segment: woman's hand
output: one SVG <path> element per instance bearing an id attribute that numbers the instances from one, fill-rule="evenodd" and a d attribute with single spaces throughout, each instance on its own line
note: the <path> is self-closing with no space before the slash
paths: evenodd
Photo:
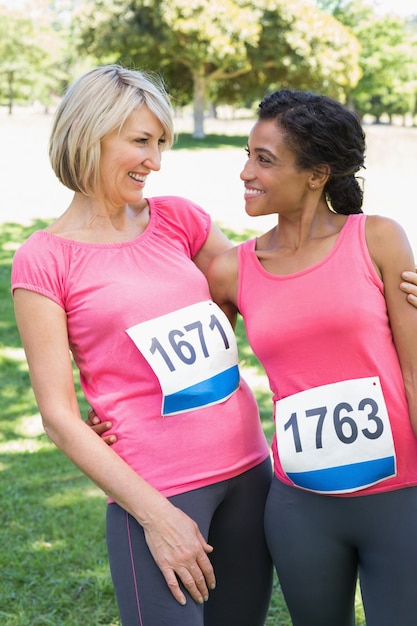
<path id="1" fill-rule="evenodd" d="M 172 594 L 180 604 L 186 604 L 186 598 L 181 590 L 178 582 L 179 578 L 190 595 L 196 602 L 201 604 L 208 599 L 209 590 L 215 588 L 215 578 L 213 568 L 207 556 L 213 549 L 205 540 L 196 523 L 183 512 L 166 501 L 167 509 L 154 514 L 154 520 L 146 522 L 141 522 L 144 528 L 146 540 L 153 557 L 161 571 Z M 101 422 L 94 409 L 89 408 L 86 424 L 110 446 L 117 441 L 117 435 L 104 435 L 112 426 L 111 421 Z"/>
<path id="2" fill-rule="evenodd" d="M 88 412 L 87 418 L 85 422 L 95 433 L 101 437 L 103 441 L 109 445 L 116 443 L 117 439 L 117 435 L 113 434 L 106 436 L 105 433 L 112 428 L 112 423 L 109 421 L 101 422 L 99 418 L 95 413 L 94 409 L 90 408 Z"/>
<path id="3" fill-rule="evenodd" d="M 182 511 L 172 505 L 168 500 L 162 504 L 162 510 L 158 511 L 157 518 L 149 518 L 146 522 L 142 521 L 147 543 L 154 559 L 160 569 L 171 592 L 176 600 L 183 606 L 186 602 L 186 598 L 179 585 L 178 578 L 192 597 L 199 605 L 208 600 L 209 590 L 214 589 L 216 583 L 213 568 L 207 554 L 213 551 L 213 547 L 206 542 L 195 522 Z"/>
<path id="4" fill-rule="evenodd" d="M 417 273 L 408 271 L 402 273 L 402 277 L 403 281 L 400 285 L 401 290 L 408 294 L 407 299 L 411 304 L 417 308 Z"/>

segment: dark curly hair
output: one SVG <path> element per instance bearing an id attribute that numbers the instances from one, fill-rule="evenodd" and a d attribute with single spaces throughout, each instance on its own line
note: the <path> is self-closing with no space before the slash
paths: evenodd
<path id="1" fill-rule="evenodd" d="M 364 132 L 358 117 L 338 102 L 328 97 L 307 92 L 282 89 L 266 96 L 259 105 L 258 120 L 275 120 L 284 133 L 284 141 L 295 156 L 297 168 L 318 170 L 325 165 L 330 169 L 330 175 L 324 189 L 328 201 L 335 212 L 342 214 L 362 213 L 363 191 L 355 175 L 364 165 L 364 156 L 366 145 Z"/>

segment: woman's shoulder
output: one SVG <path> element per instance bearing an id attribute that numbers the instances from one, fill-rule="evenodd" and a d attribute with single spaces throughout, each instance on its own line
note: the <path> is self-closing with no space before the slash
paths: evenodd
<path id="1" fill-rule="evenodd" d="M 190 211 L 196 211 L 206 213 L 202 207 L 190 199 L 182 196 L 168 195 L 163 196 L 154 196 L 147 199 L 151 207 L 161 208 L 173 210 Z"/>
<path id="2" fill-rule="evenodd" d="M 47 296 L 62 306 L 62 296 L 61 289 L 68 264 L 63 247 L 60 244 L 60 239 L 43 230 L 34 232 L 17 250 L 13 259 L 11 276 L 12 290 L 21 287 Z"/>
<path id="3" fill-rule="evenodd" d="M 170 233 L 174 231 L 178 234 L 182 233 L 185 238 L 198 242 L 200 247 L 206 239 L 209 233 L 211 222 L 211 218 L 209 214 L 197 204 L 186 198 L 179 196 L 160 196 L 156 197 L 148 198 L 151 216 L 151 223 L 157 226 L 158 230 L 163 229 Z M 198 245 L 194 252 L 194 254 L 199 250 Z"/>
<path id="4" fill-rule="evenodd" d="M 408 269 L 409 262 L 413 257 L 411 246 L 404 229 L 399 223 L 392 219 L 384 216 L 375 215 L 371 215 L 366 218 L 365 234 L 366 242 L 371 258 L 379 273 L 383 276 L 387 275 L 387 270 L 395 269 L 400 276 L 401 270 Z M 415 265 L 412 262 L 410 269 Z"/>
<path id="5" fill-rule="evenodd" d="M 58 245 L 58 237 L 52 235 L 46 230 L 37 230 L 32 233 L 19 247 L 16 252 L 15 256 L 30 255 L 38 255 L 49 254 L 49 250 L 56 248 Z"/>
<path id="6" fill-rule="evenodd" d="M 199 205 L 187 197 L 168 195 L 166 196 L 159 196 L 147 198 L 151 211 L 173 221 L 186 222 L 189 220 L 196 220 L 206 223 L 211 220 L 210 215 Z"/>
<path id="7" fill-rule="evenodd" d="M 398 222 L 391 218 L 379 215 L 366 215 L 365 229 L 367 238 L 371 238 L 380 244 L 384 242 L 390 242 L 392 238 L 401 238 L 406 237 L 405 230 Z"/>

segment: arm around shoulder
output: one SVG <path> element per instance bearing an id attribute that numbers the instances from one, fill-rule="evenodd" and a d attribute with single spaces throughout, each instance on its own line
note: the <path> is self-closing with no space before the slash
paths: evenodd
<path id="1" fill-rule="evenodd" d="M 238 301 L 238 249 L 234 247 L 223 254 L 215 258 L 210 265 L 208 270 L 207 277 L 211 293 L 213 300 L 217 303 L 227 316 L 234 329 L 238 311 L 237 299 Z"/>
<path id="2" fill-rule="evenodd" d="M 226 236 L 215 224 L 211 223 L 210 229 L 206 241 L 197 254 L 193 259 L 194 262 L 201 271 L 206 275 L 209 267 L 213 259 L 225 252 L 233 247 L 233 245 Z"/>

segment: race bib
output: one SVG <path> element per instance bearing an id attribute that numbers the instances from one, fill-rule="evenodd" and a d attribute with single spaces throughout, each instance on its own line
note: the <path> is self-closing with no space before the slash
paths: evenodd
<path id="1" fill-rule="evenodd" d="M 365 488 L 396 475 L 396 459 L 391 427 L 384 398 L 378 376 L 344 381 L 307 390 L 282 399 L 275 404 L 278 453 L 284 471 L 294 484 L 305 489 L 327 494 L 348 493 Z"/>
<path id="2" fill-rule="evenodd" d="M 238 353 L 234 332 L 226 316 L 216 304 L 210 301 L 195 304 L 151 320 L 135 325 L 126 331 L 149 364 L 159 380 L 163 394 L 162 407 L 162 416 L 171 415 L 205 407 L 222 402 L 232 395 L 239 387 Z"/>

